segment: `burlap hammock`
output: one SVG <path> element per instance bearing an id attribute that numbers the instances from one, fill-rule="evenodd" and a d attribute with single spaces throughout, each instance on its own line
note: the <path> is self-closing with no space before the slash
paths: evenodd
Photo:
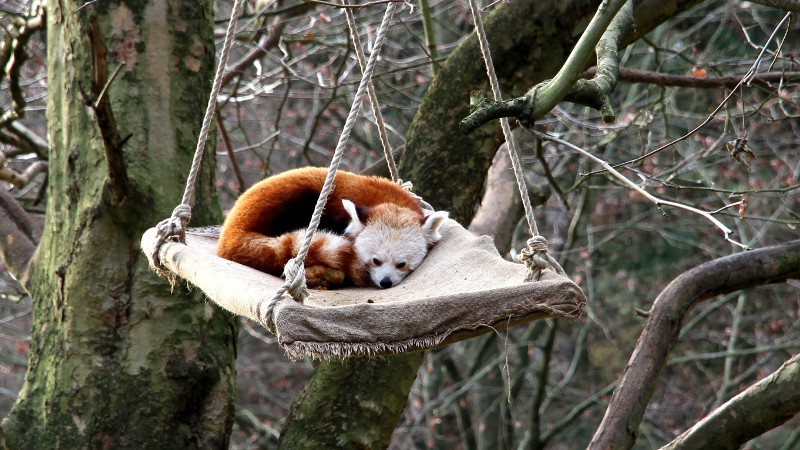
<path id="1" fill-rule="evenodd" d="M 392 354 L 433 348 L 523 323 L 550 317 L 575 320 L 582 314 L 586 300 L 579 287 L 569 279 L 550 271 L 544 271 L 537 282 L 520 283 L 527 270 L 523 265 L 506 261 L 498 253 L 490 237 L 476 237 L 451 219 L 441 227 L 443 237 L 430 252 L 421 265 L 396 287 L 384 290 L 366 287 L 314 292 L 303 304 L 287 297 L 276 304 L 273 318 L 279 342 L 291 358 Z M 161 263 L 171 272 L 198 287 L 215 303 L 227 310 L 255 321 L 269 329 L 264 306 L 283 283 L 282 279 L 216 256 L 216 243 L 219 231 L 219 227 L 188 230 L 185 244 L 169 240 L 160 248 Z M 144 234 L 141 247 L 149 256 L 156 242 L 156 231 L 153 227 Z"/>
<path id="2" fill-rule="evenodd" d="M 276 334 L 290 358 L 393 354 L 437 347 L 538 319 L 553 317 L 575 320 L 582 314 L 586 300 L 580 288 L 563 274 L 563 270 L 547 252 L 546 241 L 538 235 L 512 140 L 509 147 L 528 221 L 534 236 L 523 256 L 533 268 L 505 261 L 498 253 L 489 237 L 476 237 L 451 219 L 440 227 L 442 237 L 418 268 L 399 285 L 385 290 L 364 287 L 315 292 L 306 298 L 302 261 L 308 246 L 301 247 L 298 257 L 287 265 L 287 281 L 215 255 L 220 226 L 185 230 L 191 215 L 192 194 L 219 89 L 237 18 L 244 1 L 235 0 L 232 14 L 183 199 L 170 217 L 143 234 L 141 247 L 154 269 L 176 275 L 201 289 L 211 300 L 226 310 L 255 321 Z M 307 245 L 315 231 L 336 170 L 363 96 L 368 89 L 374 109 L 379 116 L 370 79 L 395 3 L 390 3 L 376 37 L 375 49 L 366 62 L 348 9 L 348 19 L 362 66 L 363 76 L 333 158 L 328 176 L 306 236 Z M 384 141 L 384 149 L 393 179 L 401 185 L 388 146 Z M 302 303 L 282 296 L 287 290 Z M 533 278 L 535 282 L 521 282 Z"/>

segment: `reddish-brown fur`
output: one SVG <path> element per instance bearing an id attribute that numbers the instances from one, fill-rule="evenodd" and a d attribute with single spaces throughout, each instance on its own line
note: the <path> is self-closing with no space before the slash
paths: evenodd
<path id="1" fill-rule="evenodd" d="M 295 240 L 301 238 L 301 233 L 294 231 L 307 227 L 317 199 L 324 183 L 327 170 L 320 168 L 302 168 L 285 172 L 262 181 L 252 187 L 238 199 L 225 221 L 218 244 L 217 254 L 221 257 L 241 263 L 265 272 L 280 275 L 286 262 L 295 255 Z M 404 190 L 391 181 L 376 177 L 366 177 L 347 172 L 339 171 L 334 180 L 334 188 L 329 195 L 320 225 L 320 229 L 342 234 L 350 221 L 350 217 L 342 205 L 342 200 L 346 199 L 367 210 L 384 203 L 394 204 L 407 209 L 422 222 L 425 218 L 417 200 Z M 343 270 L 350 281 L 361 286 L 370 284 L 366 270 L 359 261 L 350 241 L 345 245 L 338 246 L 336 255 L 327 254 L 321 249 L 327 240 L 336 237 L 324 233 L 314 237 L 305 263 L 306 267 L 321 265 Z"/>
<path id="2" fill-rule="evenodd" d="M 304 237 L 304 230 L 299 230 L 274 237 L 270 237 L 261 235 L 252 237 L 243 245 L 232 259 L 240 263 L 277 276 L 281 275 L 286 264 L 291 258 L 295 257 Z M 328 268 L 342 271 L 348 280 L 357 285 L 370 285 L 366 266 L 359 261 L 350 241 L 340 236 L 322 231 L 315 234 L 304 262 L 306 267 L 323 266 Z M 309 279 L 308 283 L 310 287 L 321 284 L 326 285 L 324 280 Z M 325 271 L 314 271 L 324 277 Z"/>

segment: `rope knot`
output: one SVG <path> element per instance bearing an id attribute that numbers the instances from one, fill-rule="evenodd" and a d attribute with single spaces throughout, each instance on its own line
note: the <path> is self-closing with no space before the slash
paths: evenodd
<path id="1" fill-rule="evenodd" d="M 407 192 L 414 198 L 418 201 L 421 208 L 425 210 L 435 211 L 434 208 L 421 197 L 413 192 L 413 183 L 410 181 L 404 181 L 398 178 L 396 182 L 401 188 Z"/>
<path id="2" fill-rule="evenodd" d="M 548 245 L 547 240 L 543 237 L 539 235 L 530 238 L 527 242 L 527 248 L 520 250 L 520 259 L 525 265 L 528 271 L 525 281 L 538 281 L 542 271 L 548 269 L 563 275 L 565 274 L 562 268 L 554 258 L 548 254 Z"/>
<path id="3" fill-rule="evenodd" d="M 540 236 L 534 236 L 530 238 L 527 242 L 528 248 L 534 251 L 543 253 L 547 253 L 548 249 L 548 243 L 545 237 L 538 235 Z"/>
<path id="4" fill-rule="evenodd" d="M 310 295 L 306 285 L 305 268 L 302 259 L 296 257 L 289 260 L 285 266 L 283 272 L 287 285 L 287 290 L 292 297 L 297 301 L 302 302 Z"/>
<path id="5" fill-rule="evenodd" d="M 530 272 L 537 272 L 548 268 L 548 264 L 544 255 L 546 255 L 548 248 L 547 240 L 541 236 L 535 236 L 527 240 L 527 248 L 522 249 L 520 252 L 520 260 L 523 262 Z M 534 278 L 538 278 L 538 275 Z"/>
<path id="6" fill-rule="evenodd" d="M 191 216 L 192 211 L 191 206 L 185 203 L 181 203 L 173 210 L 172 217 L 179 218 L 184 226 L 190 222 L 192 215 Z"/>
<path id="7" fill-rule="evenodd" d="M 157 238 L 151 256 L 154 266 L 158 269 L 163 270 L 167 270 L 161 262 L 159 253 L 162 245 L 169 239 L 177 240 L 181 242 L 185 243 L 185 236 L 186 226 L 191 219 L 191 206 L 182 202 L 174 210 L 171 217 L 160 222 L 156 226 L 156 234 Z"/>

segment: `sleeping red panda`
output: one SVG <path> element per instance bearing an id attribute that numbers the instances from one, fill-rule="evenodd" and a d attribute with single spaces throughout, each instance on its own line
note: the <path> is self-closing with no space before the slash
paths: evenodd
<path id="1" fill-rule="evenodd" d="M 321 278 L 326 269 L 343 272 L 347 282 L 357 285 L 373 285 L 385 288 L 395 286 L 421 263 L 430 248 L 442 237 L 437 230 L 449 213 L 441 211 L 425 214 L 414 197 L 391 181 L 376 177 L 368 177 L 338 170 L 334 182 L 334 188 L 328 197 L 319 228 L 313 239 L 305 260 L 307 283 L 310 287 L 331 284 Z M 285 264 L 297 254 L 327 173 L 327 169 L 307 167 L 288 171 L 261 181 L 249 189 L 238 199 L 224 222 L 217 249 L 219 256 L 274 275 L 281 275 Z"/>

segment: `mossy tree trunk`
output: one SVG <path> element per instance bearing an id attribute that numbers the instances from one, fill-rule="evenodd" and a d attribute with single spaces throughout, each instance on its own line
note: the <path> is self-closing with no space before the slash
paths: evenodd
<path id="1" fill-rule="evenodd" d="M 474 35 L 462 43 L 446 60 L 428 90 L 410 128 L 399 168 L 401 177 L 414 183 L 414 189 L 436 208 L 449 211 L 452 218 L 465 225 L 470 222 L 489 167 L 502 138 L 499 125 L 486 125 L 468 136 L 460 134 L 458 123 L 468 114 L 469 92 L 474 89 L 485 89 L 488 84 L 477 41 Z M 545 1 L 525 0 L 499 4 L 484 23 L 501 84 L 507 96 L 518 95 L 537 83 L 555 75 L 599 5 L 595 0 Z M 305 445 L 315 444 L 321 448 L 332 444 L 330 437 L 331 429 L 322 430 L 314 425 L 320 418 L 315 416 L 318 405 L 310 393 L 322 391 L 330 404 L 347 406 L 337 410 L 336 448 L 386 448 L 392 433 L 381 432 L 382 440 L 372 440 L 367 445 L 359 438 L 364 432 L 365 409 L 374 407 L 368 402 L 345 402 L 344 398 L 395 398 L 394 389 L 376 377 L 390 374 L 395 379 L 414 379 L 422 356 L 412 354 L 362 361 L 353 366 L 341 361 L 326 362 L 317 367 L 308 387 L 298 397 L 283 432 L 282 446 L 289 449 L 293 446 L 290 440 L 301 437 Z M 635 6 L 636 32 L 627 38 L 629 42 L 650 31 L 665 20 L 699 2 L 699 0 L 644 0 Z M 371 425 L 377 430 L 395 426 L 403 408 L 392 407 L 395 414 Z M 376 370 L 367 370 L 368 365 L 374 365 Z"/>
<path id="2" fill-rule="evenodd" d="M 152 272 L 138 246 L 142 232 L 170 214 L 180 199 L 210 87 L 214 58 L 212 1 L 94 2 L 79 10 L 85 2 L 49 1 L 47 7 L 49 170 L 48 201 L 43 236 L 24 283 L 35 303 L 29 366 L 24 386 L 10 415 L 3 421 L 2 436 L 9 448 L 226 448 L 233 416 L 235 339 L 234 318 L 207 303 L 199 291 L 189 291 L 181 281 L 174 287 Z M 117 133 L 128 141 L 107 156 L 98 119 L 81 94 L 92 90 L 92 56 L 87 31 L 94 17 L 107 55 L 107 73 L 126 63 L 106 92 Z M 209 145 L 191 224 L 220 223 L 221 215 L 214 191 L 213 152 Z M 127 175 L 108 171 L 113 163 Z"/>

